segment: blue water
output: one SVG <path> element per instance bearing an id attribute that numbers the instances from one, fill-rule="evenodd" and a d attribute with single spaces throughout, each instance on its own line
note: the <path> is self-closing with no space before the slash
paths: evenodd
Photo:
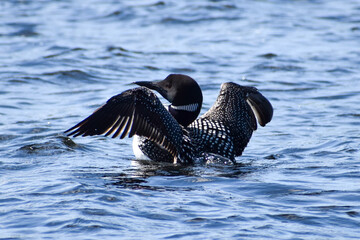
<path id="1" fill-rule="evenodd" d="M 0 6 L 0 233 L 1 239 L 360 239 L 360 40 L 360 1 L 310 0 L 287 1 L 283 0 L 235 1 L 208 0 L 196 1 L 103 1 L 99 0 L 33 1 L 1 0 Z M 255 132 L 249 144 L 235 166 L 210 165 L 180 166 L 134 160 L 130 139 L 123 140 L 99 137 L 69 139 L 62 132 L 81 120 L 112 96 L 132 87 L 132 81 L 163 79 L 170 73 L 180 73 L 189 75 L 198 81 L 203 90 L 204 98 L 203 113 L 215 102 L 221 83 L 229 81 L 257 87 L 274 105 L 274 117 L 271 123 Z"/>

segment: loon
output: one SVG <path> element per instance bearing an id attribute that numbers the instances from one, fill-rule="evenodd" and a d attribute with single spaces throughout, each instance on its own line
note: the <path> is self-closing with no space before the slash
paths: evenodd
<path id="1" fill-rule="evenodd" d="M 145 157 L 155 161 L 191 164 L 198 158 L 210 154 L 235 161 L 235 157 L 241 156 L 253 133 L 257 128 L 257 120 L 260 125 L 264 126 L 271 121 L 273 114 L 273 108 L 270 102 L 254 87 L 242 86 L 232 82 L 225 83 L 221 85 L 220 93 L 213 106 L 204 114 L 198 118 L 202 105 L 203 98 L 201 89 L 195 80 L 186 75 L 178 74 L 171 74 L 161 81 L 139 81 L 134 83 L 141 87 L 127 90 L 111 98 L 88 117 L 64 132 L 71 136 L 86 136 L 101 135 L 124 138 L 125 136 L 134 137 L 133 148 L 136 158 L 140 159 Z M 150 90 L 155 90 L 171 103 L 166 109 L 157 96 Z"/>

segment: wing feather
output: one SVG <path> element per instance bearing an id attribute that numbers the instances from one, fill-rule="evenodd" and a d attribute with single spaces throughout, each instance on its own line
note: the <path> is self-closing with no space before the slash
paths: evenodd
<path id="1" fill-rule="evenodd" d="M 110 135 L 117 129 L 120 124 L 122 120 L 122 119 L 119 115 L 118 117 L 114 123 L 106 132 L 105 136 L 109 136 Z"/>
<path id="2" fill-rule="evenodd" d="M 131 137 L 135 135 L 143 136 L 155 142 L 168 151 L 175 157 L 178 153 L 182 143 L 182 128 L 165 108 L 155 94 L 151 92 L 148 88 L 141 87 L 139 88 L 131 89 L 124 92 L 109 99 L 106 104 L 97 109 L 95 112 L 71 128 L 65 131 L 70 136 L 84 136 L 103 135 L 108 136 L 112 134 L 113 139 L 120 136 L 121 140 L 126 136 Z"/>
<path id="3" fill-rule="evenodd" d="M 206 138 L 202 138 L 201 142 L 207 141 L 203 145 L 212 147 L 207 151 L 222 155 L 222 150 L 219 146 L 226 145 L 227 142 L 231 141 L 233 145 L 233 156 L 240 156 L 251 138 L 253 131 L 257 129 L 257 120 L 262 127 L 272 120 L 273 110 L 271 104 L 256 88 L 238 85 L 238 84 L 229 82 L 222 85 L 220 93 L 216 101 L 212 107 L 192 125 L 189 125 L 196 129 L 196 124 L 201 126 L 205 124 L 210 125 L 212 123 L 219 124 L 230 131 L 224 131 L 217 128 L 208 127 L 214 131 L 218 129 L 224 137 L 222 138 L 217 138 L 218 143 L 216 145 L 212 145 L 212 139 L 208 140 Z M 257 119 L 255 116 L 256 113 Z"/>

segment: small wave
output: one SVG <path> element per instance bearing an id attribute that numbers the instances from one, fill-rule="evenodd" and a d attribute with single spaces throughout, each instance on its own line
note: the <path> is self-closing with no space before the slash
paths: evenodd
<path id="1" fill-rule="evenodd" d="M 114 46 L 108 46 L 106 50 L 112 54 L 112 55 L 124 57 L 135 57 L 140 54 L 144 54 L 143 52 L 139 51 L 135 51 L 127 49 L 122 47 Z"/>
<path id="2" fill-rule="evenodd" d="M 54 58 L 65 55 L 70 53 L 82 51 L 83 51 L 87 50 L 83 48 L 70 48 L 64 47 L 54 46 L 50 48 L 49 47 L 48 51 L 56 52 L 57 53 L 50 54 L 43 57 L 43 58 L 48 59 Z"/>
<path id="3" fill-rule="evenodd" d="M 164 24 L 194 24 L 204 22 L 217 21 L 221 20 L 228 21 L 235 21 L 240 19 L 240 17 L 236 16 L 220 16 L 218 17 L 203 17 L 197 18 L 199 17 L 188 18 L 184 18 L 168 17 L 162 18 L 160 22 Z"/>
<path id="4" fill-rule="evenodd" d="M 266 63 L 262 63 L 257 65 L 256 65 L 252 68 L 256 70 L 273 71 L 277 71 L 294 72 L 302 72 L 306 70 L 302 67 L 294 65 L 274 65 Z"/>
<path id="5" fill-rule="evenodd" d="M 67 70 L 52 72 L 48 73 L 44 73 L 43 75 L 48 76 L 53 76 L 60 80 L 64 80 L 73 82 L 76 81 L 94 82 L 98 82 L 97 81 L 95 76 L 83 71 L 75 69 L 76 70 Z"/>
<path id="6" fill-rule="evenodd" d="M 61 147 L 50 142 L 45 142 L 47 143 L 42 143 L 25 145 L 19 148 L 19 151 L 23 152 L 27 154 L 46 155 L 54 155 L 59 154 L 59 150 L 60 152 L 64 152 L 64 148 L 63 150 Z"/>
<path id="7" fill-rule="evenodd" d="M 356 96 L 356 97 L 359 96 L 359 92 L 351 92 L 347 93 L 344 93 L 335 95 L 331 95 L 321 96 L 311 98 L 309 99 L 322 100 L 337 100 L 346 99 Z"/>
<path id="8" fill-rule="evenodd" d="M 18 136 L 13 135 L 5 134 L 0 134 L 0 142 L 4 142 L 2 141 L 6 142 L 14 139 Z"/>
<path id="9" fill-rule="evenodd" d="M 345 114 L 340 114 L 336 116 L 343 117 L 356 118 L 360 118 L 360 114 L 356 113 L 349 113 Z"/>
<path id="10" fill-rule="evenodd" d="M 13 36 L 30 37 L 31 37 L 39 35 L 39 34 L 35 29 L 37 25 L 36 24 L 28 23 L 23 23 L 20 22 L 16 23 L 9 23 L 6 25 L 16 28 L 17 28 L 20 30 L 7 34 L 7 36 L 15 37 Z"/>
<path id="11" fill-rule="evenodd" d="M 359 217 L 360 215 L 360 213 L 357 211 L 348 211 L 345 213 L 351 217 Z"/>
<path id="12" fill-rule="evenodd" d="M 288 154 L 303 153 L 315 153 L 319 151 L 323 151 L 325 149 L 333 149 L 339 146 L 345 144 L 342 142 L 340 142 L 336 140 L 332 140 L 324 142 L 314 145 L 307 147 L 288 148 L 287 148 L 283 150 L 276 154 L 284 155 Z"/>
<path id="13" fill-rule="evenodd" d="M 333 21 L 337 22 L 348 23 L 358 23 L 359 21 L 358 15 L 354 14 L 356 15 L 331 15 L 318 17 L 318 19 L 325 20 Z"/>
<path id="14" fill-rule="evenodd" d="M 318 226 L 322 225 L 321 221 L 322 222 L 320 217 L 311 216 L 307 216 L 291 213 L 285 213 L 281 214 L 267 215 L 270 217 L 278 220 L 285 221 L 296 222 L 302 224 L 314 226 Z"/>
<path id="15" fill-rule="evenodd" d="M 162 70 L 160 68 L 153 66 L 146 65 L 142 67 L 149 70 L 157 71 Z"/>
<path id="16" fill-rule="evenodd" d="M 218 11 L 227 11 L 239 8 L 236 5 L 228 3 L 224 4 L 208 5 L 207 5 L 200 7 L 206 10 L 215 11 L 213 10 Z"/>
<path id="17" fill-rule="evenodd" d="M 327 72 L 332 73 L 332 74 L 337 76 L 341 75 L 345 75 L 354 73 L 354 72 L 348 69 L 344 68 L 336 67 L 338 68 L 332 68 L 334 69 L 327 70 Z"/>
<path id="18" fill-rule="evenodd" d="M 187 73 L 191 73 L 196 72 L 196 70 L 192 68 L 172 68 L 168 69 L 169 72 L 176 73 L 183 73 L 181 74 Z"/>
<path id="19" fill-rule="evenodd" d="M 73 148 L 77 146 L 70 138 L 65 137 L 61 136 L 60 135 L 45 142 L 27 144 L 22 146 L 17 149 L 17 155 L 27 155 L 32 154 L 30 155 L 45 156 L 50 156 L 57 155 L 68 152 L 73 151 Z"/>
<path id="20" fill-rule="evenodd" d="M 22 109 L 20 107 L 9 105 L 0 105 L 0 108 L 13 109 Z"/>
<path id="21" fill-rule="evenodd" d="M 272 53 L 268 53 L 264 54 L 258 55 L 258 57 L 269 59 L 275 58 L 279 55 Z"/>
<path id="22" fill-rule="evenodd" d="M 76 218 L 76 219 L 65 221 L 68 223 L 61 228 L 67 230 L 65 231 L 76 232 L 89 232 L 98 231 L 102 228 L 103 222 L 94 220 L 88 220 L 84 218 Z M 64 221 L 62 222 L 54 223 L 59 225 L 66 222 Z M 71 223 L 68 222 L 70 221 Z"/>
<path id="23" fill-rule="evenodd" d="M 115 20 L 113 19 L 125 21 L 123 20 L 129 20 L 135 18 L 136 14 L 133 8 L 132 8 L 128 6 L 120 8 L 105 15 L 98 17 L 95 18 L 98 19 L 103 19 L 107 21 L 110 20 L 112 21 Z"/>

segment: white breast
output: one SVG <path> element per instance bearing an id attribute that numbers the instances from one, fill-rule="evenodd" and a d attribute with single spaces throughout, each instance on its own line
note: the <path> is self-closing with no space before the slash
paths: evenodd
<path id="1" fill-rule="evenodd" d="M 134 135 L 133 140 L 133 151 L 136 159 L 139 160 L 149 160 L 151 159 L 147 157 L 141 150 L 138 145 L 139 145 L 140 139 L 141 138 L 137 135 Z"/>

